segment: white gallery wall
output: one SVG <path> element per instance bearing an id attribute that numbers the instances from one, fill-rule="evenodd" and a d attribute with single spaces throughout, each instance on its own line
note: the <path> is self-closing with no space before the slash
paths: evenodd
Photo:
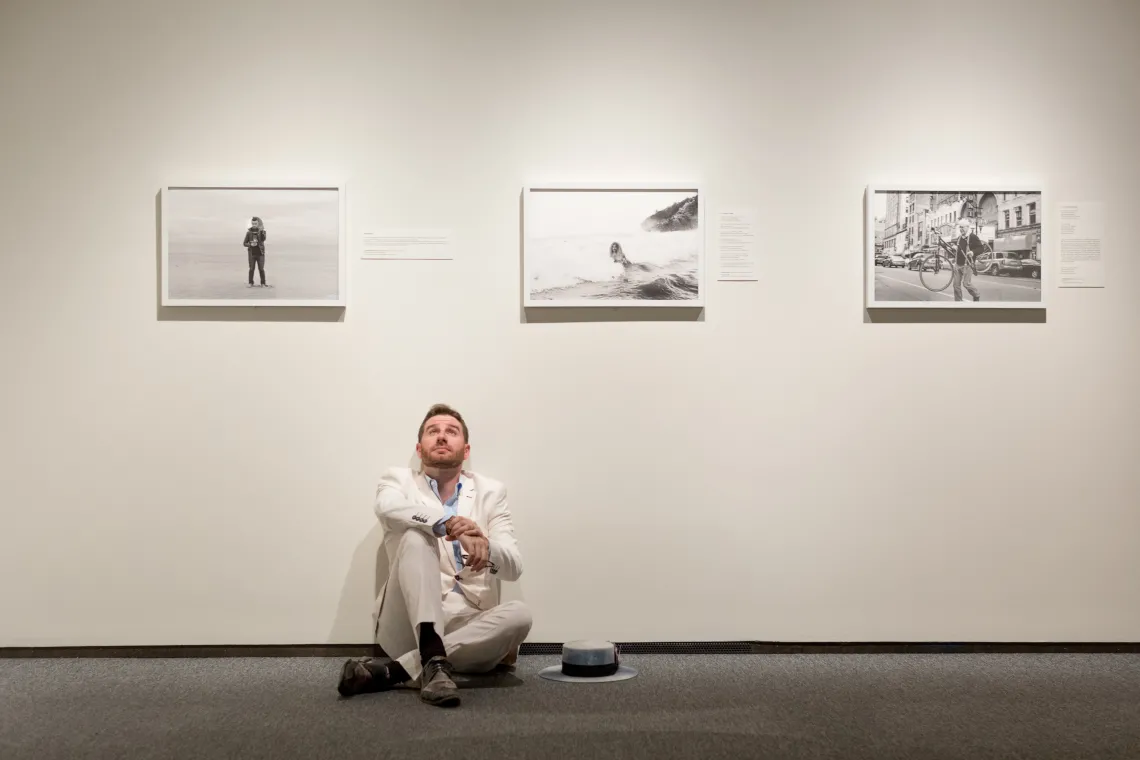
<path id="1" fill-rule="evenodd" d="M 372 602 L 385 573 L 372 497 L 383 468 L 411 463 L 417 426 L 430 403 L 451 402 L 469 418 L 474 468 L 507 482 L 526 571 L 505 593 L 532 605 L 532 640 L 1003 641 L 1134 641 L 1140 638 L 1140 270 L 1133 199 L 1140 180 L 1140 4 L 1126 0 L 938 2 L 508 0 L 275 2 L 201 0 L 190 2 L 4 0 L 0 8 L 0 646 L 367 643 Z M 523 312 L 520 289 L 520 189 L 529 183 L 558 182 L 700 182 L 709 223 L 708 307 L 699 315 Z M 347 189 L 349 292 L 345 311 L 159 308 L 157 191 L 165 184 L 286 183 L 343 180 Z M 864 307 L 864 187 L 909 180 L 948 183 L 1039 182 L 1043 185 L 1047 312 L 868 314 Z M 1056 201 L 1105 201 L 1105 289 L 1056 288 Z M 715 212 L 745 206 L 759 211 L 759 282 L 715 282 Z M 452 229 L 454 261 L 361 261 L 359 235 L 371 226 Z"/>

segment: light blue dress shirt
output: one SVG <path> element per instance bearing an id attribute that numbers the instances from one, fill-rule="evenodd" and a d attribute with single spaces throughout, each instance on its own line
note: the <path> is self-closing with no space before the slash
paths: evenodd
<path id="1" fill-rule="evenodd" d="M 463 486 L 462 477 L 457 484 L 455 492 L 449 500 L 444 503 L 439 492 L 438 482 L 429 476 L 425 476 L 437 498 L 444 504 L 445 516 L 433 526 L 434 533 L 441 537 L 447 534 L 444 525 L 446 520 L 458 515 L 457 503 Z M 451 542 L 455 563 L 456 573 L 460 572 L 464 565 L 459 541 Z M 452 592 L 461 593 L 457 582 L 453 585 Z"/>

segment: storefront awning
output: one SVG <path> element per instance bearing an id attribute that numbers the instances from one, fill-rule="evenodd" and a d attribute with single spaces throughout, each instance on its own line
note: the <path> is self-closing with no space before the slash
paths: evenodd
<path id="1" fill-rule="evenodd" d="M 1037 236 L 1034 232 L 1028 234 L 999 237 L 994 241 L 994 252 L 1013 251 L 1024 251 L 1035 250 L 1037 243 Z"/>

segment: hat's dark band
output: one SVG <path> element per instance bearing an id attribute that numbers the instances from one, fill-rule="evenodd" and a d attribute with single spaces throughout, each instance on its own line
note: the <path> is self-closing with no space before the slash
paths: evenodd
<path id="1" fill-rule="evenodd" d="M 615 674 L 619 668 L 618 662 L 600 665 L 577 665 L 564 662 L 562 664 L 561 671 L 564 675 L 576 677 L 603 677 Z"/>

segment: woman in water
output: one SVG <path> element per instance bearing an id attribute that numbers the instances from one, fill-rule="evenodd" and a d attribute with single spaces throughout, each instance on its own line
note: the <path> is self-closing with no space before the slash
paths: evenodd
<path id="1" fill-rule="evenodd" d="M 666 271 L 659 267 L 648 264 L 631 262 L 625 254 L 620 244 L 616 241 L 611 244 L 609 252 L 612 261 L 621 265 L 624 271 L 619 280 L 620 297 L 648 300 L 679 300 L 695 298 L 698 291 L 695 275 Z"/>
<path id="2" fill-rule="evenodd" d="M 636 264 L 627 258 L 620 244 L 615 241 L 610 245 L 610 257 L 614 262 L 622 265 L 626 270 L 649 271 L 650 267 L 645 264 Z"/>

